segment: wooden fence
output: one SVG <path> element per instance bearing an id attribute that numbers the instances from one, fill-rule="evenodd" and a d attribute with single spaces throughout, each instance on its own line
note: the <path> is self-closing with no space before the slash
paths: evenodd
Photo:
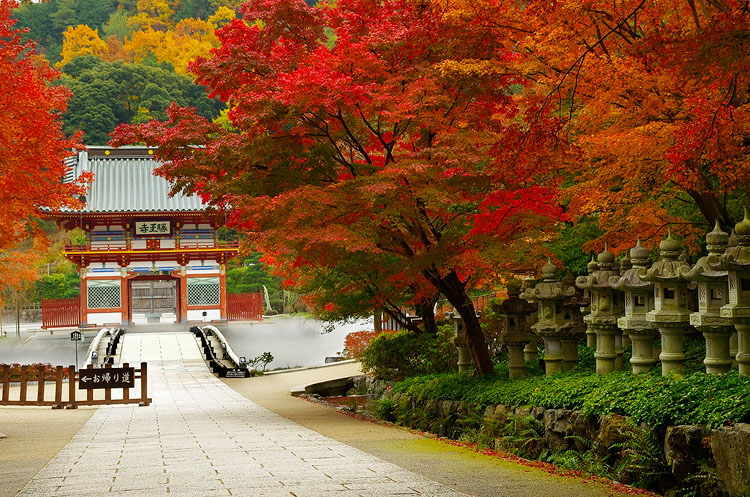
<path id="1" fill-rule="evenodd" d="M 42 301 L 42 328 L 45 329 L 60 327 L 76 327 L 80 325 L 80 299 L 77 297 L 66 299 L 48 299 Z"/>
<path id="2" fill-rule="evenodd" d="M 230 321 L 261 321 L 263 316 L 263 312 L 262 293 L 242 293 L 238 294 L 227 294 L 227 319 Z"/>
<path id="3" fill-rule="evenodd" d="M 134 369 L 133 382 L 139 380 L 140 397 L 130 397 L 130 388 L 96 388 L 103 392 L 103 396 L 94 394 L 94 389 L 89 388 L 85 390 L 85 398 L 78 398 L 78 393 L 83 388 L 80 384 L 81 373 L 72 365 L 67 368 L 60 366 L 51 367 L 44 365 L 0 365 L 0 380 L 2 387 L 2 395 L 0 399 L 0 406 L 49 406 L 53 408 L 64 408 L 74 409 L 79 406 L 138 403 L 141 407 L 149 405 L 152 399 L 148 398 L 147 383 L 147 364 L 142 361 L 140 369 Z M 90 373 L 100 371 L 89 365 L 86 371 Z M 33 390 L 35 385 L 36 391 L 29 397 L 29 386 Z M 15 395 L 15 388 L 11 396 L 11 386 L 16 387 L 19 395 Z M 121 391 L 121 395 L 113 398 L 113 392 Z M 113 369 L 108 363 L 102 371 Z M 129 365 L 125 363 L 122 368 L 128 369 Z"/>

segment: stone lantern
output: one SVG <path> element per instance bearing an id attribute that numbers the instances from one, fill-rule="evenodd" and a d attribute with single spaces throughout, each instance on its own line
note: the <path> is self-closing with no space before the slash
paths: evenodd
<path id="1" fill-rule="evenodd" d="M 615 370 L 617 356 L 615 338 L 619 331 L 617 327 L 617 319 L 623 312 L 620 296 L 610 285 L 609 278 L 619 277 L 619 271 L 615 269 L 615 256 L 605 248 L 598 256 L 598 269 L 591 271 L 588 276 L 580 276 L 576 281 L 576 286 L 583 290 L 588 290 L 590 295 L 590 311 L 589 320 L 596 335 L 596 350 L 595 354 L 597 374 L 609 373 Z"/>
<path id="2" fill-rule="evenodd" d="M 562 368 L 563 372 L 570 371 L 576 367 L 579 359 L 578 354 L 578 342 L 580 337 L 585 334 L 586 328 L 581 311 L 582 306 L 588 306 L 590 302 L 589 299 L 584 297 L 583 292 L 577 291 L 575 284 L 575 278 L 567 274 L 562 280 L 563 286 L 573 288 L 574 292 L 571 296 L 564 299 L 562 308 L 563 312 L 562 325 L 560 329 L 561 333 L 561 341 L 563 360 Z"/>
<path id="3" fill-rule="evenodd" d="M 706 235 L 708 255 L 700 258 L 692 269 L 682 268 L 681 275 L 683 279 L 697 282 L 698 288 L 698 311 L 690 314 L 690 324 L 703 333 L 706 341 L 706 354 L 704 362 L 707 374 L 719 374 L 726 373 L 731 367 L 734 360 L 730 357 L 729 342 L 734 328 L 730 319 L 721 316 L 721 307 L 729 303 L 728 294 L 728 277 L 727 272 L 720 263 L 720 257 L 726 250 L 729 238 L 729 234 L 722 231 L 717 222 L 713 231 Z"/>
<path id="4" fill-rule="evenodd" d="M 667 375 L 670 371 L 680 371 L 685 360 L 683 349 L 684 334 L 689 322 L 690 311 L 688 307 L 689 295 L 689 283 L 680 277 L 681 270 L 688 267 L 687 263 L 678 259 L 681 253 L 682 247 L 680 242 L 672 238 L 670 230 L 667 239 L 660 241 L 660 260 L 656 261 L 649 269 L 641 268 L 638 273 L 639 278 L 654 284 L 654 310 L 648 312 L 646 317 L 648 322 L 658 329 L 661 336 L 662 353 L 658 356 L 662 363 L 662 374 Z"/>
<path id="5" fill-rule="evenodd" d="M 463 321 L 458 312 L 455 309 L 451 312 L 446 312 L 446 320 L 452 319 L 454 326 L 454 345 L 456 346 L 458 354 L 458 359 L 457 363 L 459 372 L 469 371 L 472 366 L 472 360 L 464 325 Z M 479 318 L 479 313 L 476 314 Z"/>
<path id="6" fill-rule="evenodd" d="M 735 226 L 735 234 L 737 241 L 737 246 L 729 247 L 720 259 L 722 266 L 726 268 L 728 273 L 729 302 L 721 308 L 720 315 L 725 318 L 729 318 L 736 328 L 738 341 L 736 359 L 739 366 L 739 372 L 741 376 L 750 376 L 750 220 L 745 209 L 745 218 Z"/>
<path id="7" fill-rule="evenodd" d="M 528 288 L 520 297 L 537 303 L 538 321 L 530 327 L 534 333 L 543 338 L 545 347 L 544 355 L 546 375 L 551 375 L 562 372 L 562 344 L 561 339 L 568 330 L 563 327 L 567 324 L 564 319 L 563 301 L 575 295 L 576 287 L 556 281 L 557 267 L 549 260 L 542 268 L 542 280 L 532 288 Z"/>
<path id="8" fill-rule="evenodd" d="M 654 356 L 652 342 L 657 332 L 652 323 L 647 322 L 647 314 L 654 310 L 654 302 L 653 283 L 643 280 L 638 276 L 638 272 L 649 268 L 649 250 L 642 246 L 639 238 L 635 247 L 630 250 L 629 259 L 632 268 L 625 269 L 620 276 L 610 277 L 609 282 L 613 289 L 624 292 L 625 296 L 624 316 L 619 318 L 617 322 L 619 328 L 630 337 L 632 344 L 632 357 L 630 361 L 635 374 L 649 371 L 656 363 Z"/>
<path id="9" fill-rule="evenodd" d="M 590 295 L 590 291 L 587 289 L 583 289 L 584 299 L 588 300 L 588 304 L 581 307 L 580 311 L 583 316 L 584 323 L 586 324 L 586 343 L 587 347 L 596 346 L 596 334 L 591 322 Z M 599 269 L 599 265 L 596 261 L 595 256 L 592 255 L 592 260 L 588 263 L 587 268 L 588 276 Z"/>
<path id="10" fill-rule="evenodd" d="M 504 326 L 501 335 L 502 342 L 507 346 L 509 356 L 508 363 L 510 379 L 523 377 L 525 366 L 524 347 L 535 338 L 532 334 L 528 317 L 536 310 L 536 306 L 526 300 L 519 298 L 521 282 L 514 279 L 507 282 L 508 299 L 503 301 L 498 310 L 504 315 L 503 322 Z"/>
<path id="11" fill-rule="evenodd" d="M 529 341 L 524 349 L 524 361 L 534 361 L 538 359 L 538 352 L 536 335 Z M 536 281 L 532 276 L 527 276 L 522 280 L 521 293 L 522 295 L 526 290 L 535 287 Z M 534 309 L 528 317 L 529 327 L 537 321 L 537 308 L 534 304 Z"/>

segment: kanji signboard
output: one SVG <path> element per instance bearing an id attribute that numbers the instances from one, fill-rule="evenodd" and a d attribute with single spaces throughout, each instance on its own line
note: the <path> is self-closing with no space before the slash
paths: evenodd
<path id="1" fill-rule="evenodd" d="M 94 389 L 117 388 L 132 388 L 134 385 L 134 368 L 90 368 L 79 370 L 79 389 Z"/>
<path id="2" fill-rule="evenodd" d="M 135 234 L 143 236 L 146 235 L 167 235 L 171 233 L 170 225 L 170 221 L 147 221 L 145 222 L 135 222 Z"/>

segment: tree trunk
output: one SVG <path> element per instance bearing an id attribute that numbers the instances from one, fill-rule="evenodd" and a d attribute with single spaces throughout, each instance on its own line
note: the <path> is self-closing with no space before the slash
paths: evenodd
<path id="1" fill-rule="evenodd" d="M 374 332 L 378 333 L 382 332 L 382 310 L 380 309 L 375 309 L 374 312 Z"/>
<path id="2" fill-rule="evenodd" d="M 468 344 L 475 370 L 478 374 L 489 374 L 495 372 L 489 353 L 488 347 L 472 302 L 458 276 L 454 270 L 444 275 L 440 275 L 435 271 L 426 271 L 425 275 L 440 291 L 445 297 L 456 309 L 463 321 Z"/>
<path id="3" fill-rule="evenodd" d="M 424 332 L 433 335 L 437 334 L 437 330 L 436 317 L 434 311 L 435 306 L 441 294 L 437 293 L 432 297 L 426 299 L 415 306 L 417 313 L 422 319 Z"/>

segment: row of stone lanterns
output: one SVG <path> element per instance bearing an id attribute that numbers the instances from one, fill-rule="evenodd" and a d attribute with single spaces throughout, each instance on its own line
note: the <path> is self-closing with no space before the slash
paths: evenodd
<path id="1" fill-rule="evenodd" d="M 586 333 L 595 335 L 596 373 L 606 373 L 621 368 L 623 336 L 632 342 L 631 365 L 635 374 L 650 370 L 655 364 L 652 343 L 658 332 L 661 339 L 662 374 L 681 370 L 685 360 L 683 345 L 686 332 L 692 327 L 702 333 L 706 341 L 705 367 L 708 374 L 726 373 L 736 360 L 740 375 L 750 376 L 750 222 L 746 211 L 744 220 L 736 224 L 733 238 L 717 226 L 706 236 L 708 254 L 691 267 L 684 259 L 682 245 L 669 234 L 660 244 L 660 259 L 649 266 L 649 251 L 638 242 L 618 267 L 614 255 L 605 248 L 588 266 L 588 275 L 557 280 L 558 268 L 549 261 L 542 268 L 542 280 L 528 284 L 522 293 L 517 282 L 508 285 L 509 298 L 498 309 L 504 316 L 503 342 L 508 346 L 511 378 L 523 376 L 524 361 L 532 358 L 534 335 L 543 338 L 545 364 L 547 375 L 571 370 L 577 364 L 577 340 Z M 463 354 L 459 318 L 455 316 L 457 343 L 462 370 L 469 369 L 468 348 Z M 698 310 L 692 313 L 689 308 L 690 291 L 697 288 Z"/>

